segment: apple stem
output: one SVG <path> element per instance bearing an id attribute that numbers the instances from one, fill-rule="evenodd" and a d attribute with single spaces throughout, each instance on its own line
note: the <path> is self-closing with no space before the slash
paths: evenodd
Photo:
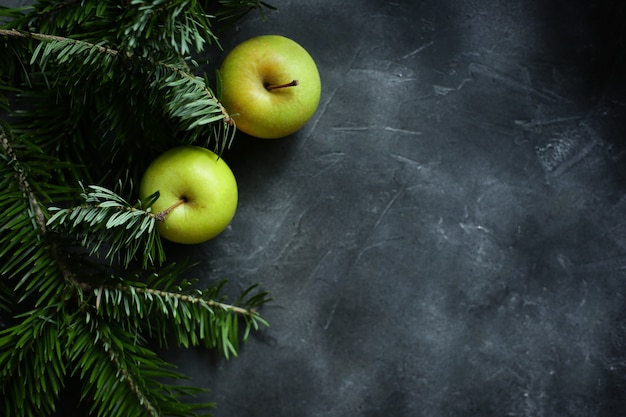
<path id="1" fill-rule="evenodd" d="M 282 88 L 296 86 L 299 84 L 298 80 L 294 80 L 290 82 L 285 84 L 275 85 L 267 85 L 266 88 L 269 91 Z"/>
<path id="2" fill-rule="evenodd" d="M 172 210 L 188 201 L 187 200 L 187 199 L 183 197 L 166 209 L 156 214 L 155 217 L 158 221 L 165 221 L 165 220 L 167 216 Z"/>

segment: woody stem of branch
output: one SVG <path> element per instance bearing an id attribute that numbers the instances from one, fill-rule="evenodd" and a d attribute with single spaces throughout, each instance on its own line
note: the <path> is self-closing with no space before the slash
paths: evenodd
<path id="1" fill-rule="evenodd" d="M 41 234 L 45 237 L 49 237 L 45 214 L 41 208 L 39 200 L 33 190 L 24 171 L 21 167 L 16 154 L 11 145 L 8 134 L 0 126 L 0 146 L 9 158 L 9 164 L 13 166 L 14 170 L 14 176 L 20 190 L 28 202 L 34 217 L 35 222 Z M 55 260 L 62 275 L 65 280 L 75 285 L 78 285 L 75 275 L 67 264 L 60 248 L 54 239 L 50 239 L 50 251 Z"/>
<path id="2" fill-rule="evenodd" d="M 38 33 L 30 32 L 24 32 L 13 29 L 0 29 L 0 35 L 5 36 L 21 38 L 29 38 L 44 41 L 55 41 L 60 42 L 64 41 L 84 44 L 92 47 L 96 47 L 96 45 L 83 41 L 68 38 L 59 36 Z M 111 55 L 118 55 L 119 51 L 101 46 L 97 46 L 99 51 Z"/>
<path id="3" fill-rule="evenodd" d="M 83 44 L 92 47 L 96 47 L 101 53 L 105 53 L 114 56 L 120 55 L 120 51 L 110 48 L 95 45 L 89 42 L 52 35 L 30 32 L 25 32 L 12 29 L 0 29 L 0 36 L 5 36 L 19 38 L 27 38 L 43 41 L 72 42 L 78 44 Z M 227 111 L 216 97 L 208 88 L 204 87 L 203 91 L 209 98 L 215 102 L 223 116 L 223 122 L 231 126 L 235 124 Z M 177 73 L 181 76 L 189 79 L 193 79 L 196 77 L 189 73 L 164 62 L 158 61 L 155 64 L 169 69 Z M 127 58 L 132 58 L 132 54 L 127 53 Z"/>
<path id="4" fill-rule="evenodd" d="M 150 288 L 133 288 L 137 292 L 143 292 L 149 294 L 177 298 L 182 301 L 194 303 L 206 303 L 208 306 L 220 308 L 235 313 L 245 315 L 249 315 L 254 312 L 254 310 L 250 310 L 240 307 L 228 304 L 218 302 L 213 300 L 209 300 L 184 294 L 168 292 Z M 121 288 L 125 291 L 128 287 Z"/>

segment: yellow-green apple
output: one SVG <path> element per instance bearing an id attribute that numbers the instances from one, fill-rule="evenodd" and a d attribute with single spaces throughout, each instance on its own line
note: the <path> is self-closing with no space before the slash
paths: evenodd
<path id="1" fill-rule="evenodd" d="M 139 191 L 141 199 L 146 199 L 158 191 L 160 196 L 151 206 L 152 212 L 156 214 L 158 231 L 163 238 L 177 243 L 192 244 L 204 242 L 220 234 L 230 223 L 235 213 L 238 200 L 238 189 L 235 177 L 225 161 L 206 148 L 195 146 L 181 146 L 169 150 L 159 156 L 149 165 L 142 178 Z"/>
<path id="2" fill-rule="evenodd" d="M 321 91 L 321 82 L 317 67 L 312 57 L 302 46 L 290 39 L 277 35 L 265 35 L 252 38 L 237 45 L 224 59 L 219 72 L 221 87 L 221 103 L 233 117 L 238 129 L 252 136 L 260 138 L 280 138 L 291 134 L 298 130 L 314 115 L 319 103 Z"/>

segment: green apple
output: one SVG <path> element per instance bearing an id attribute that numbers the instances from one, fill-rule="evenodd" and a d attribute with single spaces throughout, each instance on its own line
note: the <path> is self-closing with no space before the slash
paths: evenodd
<path id="1" fill-rule="evenodd" d="M 224 160 L 208 149 L 195 146 L 181 146 L 169 150 L 159 156 L 149 165 L 142 178 L 139 191 L 141 199 L 146 199 L 157 191 L 161 194 L 152 206 L 152 212 L 156 214 L 158 221 L 157 225 L 159 233 L 164 239 L 183 244 L 192 244 L 204 242 L 220 234 L 230 223 L 236 211 L 238 199 L 238 188 L 234 175 Z"/>
<path id="2" fill-rule="evenodd" d="M 316 64 L 307 51 L 295 41 L 279 35 L 265 35 L 252 38 L 236 46 L 225 58 L 220 68 L 221 102 L 228 112 L 232 115 L 238 129 L 252 136 L 260 138 L 280 138 L 291 134 L 298 130 L 314 115 L 319 103 L 321 91 L 321 82 Z"/>

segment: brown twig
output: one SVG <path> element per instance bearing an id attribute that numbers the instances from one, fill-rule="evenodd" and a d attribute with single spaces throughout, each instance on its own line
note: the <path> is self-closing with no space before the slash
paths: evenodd
<path id="1" fill-rule="evenodd" d="M 119 51 L 114 49 L 101 46 L 97 45 L 87 42 L 64 37 L 31 32 L 27 32 L 19 31 L 15 29 L 0 29 L 0 35 L 5 36 L 23 38 L 27 38 L 45 41 L 70 42 L 79 44 L 84 44 L 92 47 L 96 47 L 100 52 L 115 56 L 119 55 Z"/>
<path id="2" fill-rule="evenodd" d="M 165 297 L 179 298 L 179 300 L 196 304 L 200 304 L 204 303 L 210 307 L 220 308 L 235 313 L 245 315 L 249 315 L 255 311 L 247 309 L 229 304 L 221 303 L 214 300 L 208 300 L 190 295 L 164 291 L 150 288 L 141 288 L 135 287 L 134 290 L 139 293 L 143 293 Z M 130 287 L 116 287 L 127 291 Z"/>

